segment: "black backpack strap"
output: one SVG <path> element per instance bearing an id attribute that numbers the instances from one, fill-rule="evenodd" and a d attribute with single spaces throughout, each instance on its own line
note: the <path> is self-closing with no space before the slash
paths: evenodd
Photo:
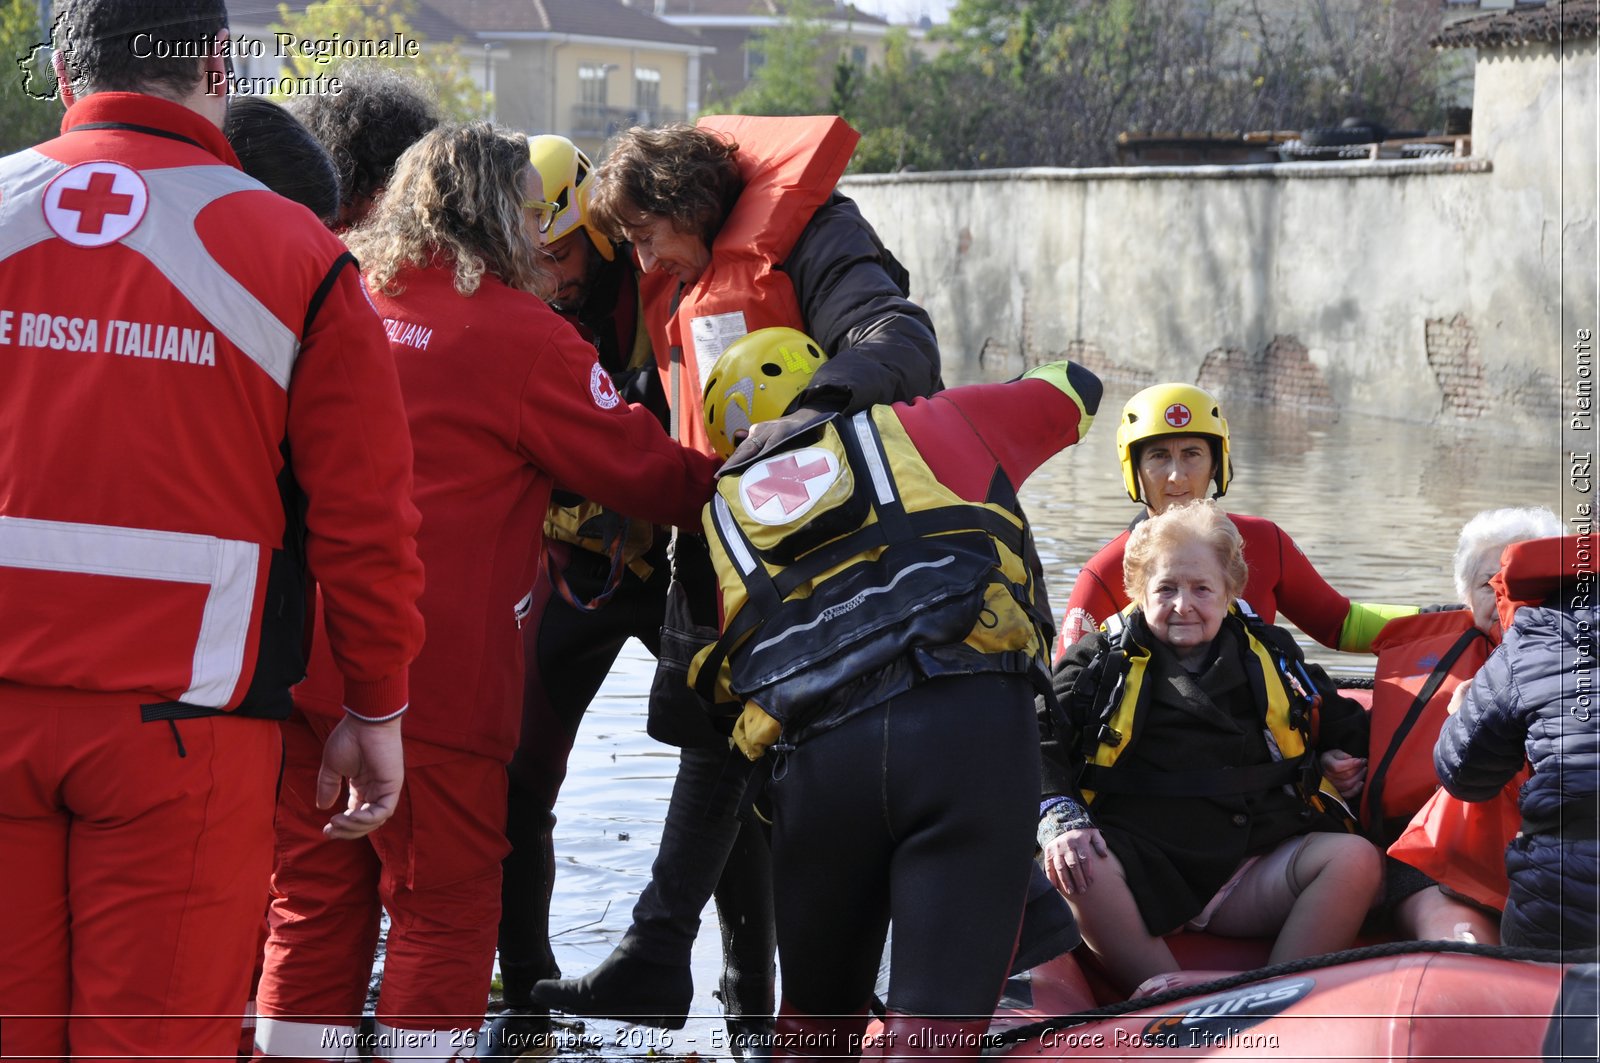
<path id="1" fill-rule="evenodd" d="M 1370 773 L 1366 784 L 1367 792 L 1366 804 L 1369 811 L 1368 835 L 1376 839 L 1381 838 L 1383 833 L 1382 798 L 1388 771 L 1409 734 L 1461 655 L 1476 639 L 1487 637 L 1474 626 L 1462 634 L 1440 659 L 1419 691 L 1395 731 L 1376 768 Z"/>

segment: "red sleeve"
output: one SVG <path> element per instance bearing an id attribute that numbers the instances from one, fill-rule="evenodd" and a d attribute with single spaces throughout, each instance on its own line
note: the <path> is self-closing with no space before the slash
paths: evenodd
<path id="1" fill-rule="evenodd" d="M 547 472 L 556 482 L 626 516 L 698 530 L 701 508 L 711 499 L 718 460 L 674 442 L 647 408 L 626 404 L 597 360 L 595 350 L 565 321 L 559 321 L 543 342 L 544 354 L 536 360 L 524 387 L 517 444 L 532 463 Z"/>
<path id="2" fill-rule="evenodd" d="M 1016 489 L 1046 460 L 1081 439 L 1081 410 L 1075 401 L 1048 381 L 1030 378 L 995 384 L 968 385 L 943 391 L 931 398 L 895 405 L 894 409 L 919 452 L 941 482 L 963 498 L 978 502 L 985 498 L 997 463 Z M 963 445 L 957 441 L 975 436 L 982 447 Z"/>
<path id="3" fill-rule="evenodd" d="M 346 683 L 344 705 L 364 716 L 386 716 L 406 706 L 408 668 L 423 643 L 423 622 L 415 603 L 423 587 L 423 571 L 414 545 L 420 517 L 412 502 L 412 445 L 395 367 L 383 329 L 353 267 L 344 269 L 321 306 L 304 339 L 289 389 L 288 433 L 291 467 L 306 498 L 307 554 L 310 570 L 320 584 L 330 648 Z"/>
<path id="4" fill-rule="evenodd" d="M 1327 647 L 1337 649 L 1342 628 L 1350 609 L 1350 601 L 1328 584 L 1288 534 L 1274 524 L 1270 524 L 1279 570 L 1279 579 L 1274 589 L 1278 611 L 1314 640 Z M 1255 564 L 1247 551 L 1247 563 Z"/>
<path id="5" fill-rule="evenodd" d="M 1094 632 L 1102 622 L 1128 604 L 1122 573 L 1122 560 L 1128 533 L 1124 532 L 1096 553 L 1082 568 L 1074 584 L 1065 611 L 1057 652 L 1058 656 L 1074 643 Z"/>

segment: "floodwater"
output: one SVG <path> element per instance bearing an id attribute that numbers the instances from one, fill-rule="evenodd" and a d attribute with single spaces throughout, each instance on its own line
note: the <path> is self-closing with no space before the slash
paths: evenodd
<path id="1" fill-rule="evenodd" d="M 1517 438 L 1359 417 L 1233 406 L 1231 422 L 1235 478 L 1224 504 L 1234 511 L 1270 517 L 1288 531 L 1331 584 L 1355 600 L 1426 603 L 1454 601 L 1451 559 L 1460 525 L 1480 509 L 1509 505 L 1559 505 L 1562 468 L 1553 447 L 1540 453 Z M 565 975 L 580 975 L 604 958 L 627 927 L 632 903 L 648 879 L 676 763 L 675 753 L 644 734 L 644 703 L 654 660 L 635 642 L 629 644 L 583 724 L 556 812 L 557 876 L 551 921 L 556 955 Z M 1115 416 L 1126 396 L 1118 393 L 1084 443 L 1052 459 L 1027 481 L 1021 496 L 1034 526 L 1054 605 L 1059 614 L 1081 562 L 1128 523 L 1136 511 L 1123 491 L 1115 454 Z M 578 1054 L 687 1054 L 727 1056 L 719 1003 L 712 996 L 720 971 L 720 947 L 713 909 L 708 908 L 693 959 L 695 994 L 691 1023 L 681 1032 L 652 1031 L 609 1023 L 587 1023 L 584 1042 L 567 1046 Z M 1370 672 L 1372 660 L 1317 649 L 1311 655 L 1338 672 Z"/>

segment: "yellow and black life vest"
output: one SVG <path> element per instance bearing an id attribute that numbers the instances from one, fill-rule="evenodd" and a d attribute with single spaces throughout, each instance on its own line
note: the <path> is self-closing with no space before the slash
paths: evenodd
<path id="1" fill-rule="evenodd" d="M 723 634 L 695 657 L 689 682 L 712 704 L 753 702 L 784 724 L 786 739 L 838 697 L 853 706 L 867 696 L 843 688 L 870 675 L 870 706 L 934 676 L 983 672 L 1023 673 L 1047 690 L 1046 652 L 1053 634 L 1029 531 L 1012 487 L 998 470 L 985 503 L 968 502 L 940 482 L 918 452 L 891 407 L 880 406 L 824 425 L 812 445 L 796 446 L 721 477 L 703 519 L 723 598 Z"/>
<path id="2" fill-rule="evenodd" d="M 1272 760 L 1264 764 L 1224 770 L 1204 769 L 1191 772 L 1149 771 L 1116 766 L 1136 744 L 1152 690 L 1146 680 L 1152 654 L 1135 636 L 1133 626 L 1123 621 L 1133 606 L 1105 625 L 1111 643 L 1084 668 L 1065 708 L 1069 716 L 1081 721 L 1079 750 L 1085 760 L 1077 784 L 1086 804 L 1092 808 L 1099 793 L 1139 793 L 1152 796 L 1209 797 L 1255 793 L 1281 786 L 1292 786 L 1312 808 L 1335 814 L 1354 832 L 1354 821 L 1333 785 L 1322 778 L 1316 746 L 1322 695 L 1291 636 L 1261 620 L 1242 599 L 1230 611 L 1228 622 L 1238 624 L 1245 672 L 1255 705 L 1264 706 L 1262 722 Z"/>

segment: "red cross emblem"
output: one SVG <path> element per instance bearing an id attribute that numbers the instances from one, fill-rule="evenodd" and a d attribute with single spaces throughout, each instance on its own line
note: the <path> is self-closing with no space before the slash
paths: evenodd
<path id="1" fill-rule="evenodd" d="M 1191 413 L 1188 407 L 1181 403 L 1175 403 L 1167 407 L 1164 415 L 1167 423 L 1171 426 L 1180 428 L 1188 425 L 1191 419 Z"/>
<path id="2" fill-rule="evenodd" d="M 790 514 L 810 501 L 811 496 L 805 485 L 807 481 L 831 472 L 829 463 L 820 457 L 802 466 L 792 454 L 766 463 L 764 470 L 767 475 L 762 479 L 744 484 L 744 490 L 752 505 L 758 508 L 775 498 L 779 500 L 785 514 Z"/>
<path id="3" fill-rule="evenodd" d="M 79 216 L 78 233 L 96 235 L 101 234 L 107 215 L 128 215 L 133 208 L 135 196 L 114 192 L 115 178 L 111 173 L 97 172 L 91 176 L 88 186 L 82 189 L 63 189 L 58 201 L 63 209 L 77 212 Z"/>
<path id="4" fill-rule="evenodd" d="M 145 183 L 137 172 L 121 164 L 101 161 L 81 164 L 65 171 L 53 180 L 46 192 L 43 205 L 46 222 L 55 234 L 69 243 L 84 247 L 98 247 L 120 240 L 135 229 L 144 216 L 149 197 Z"/>
<path id="5" fill-rule="evenodd" d="M 590 384 L 591 396 L 596 405 L 602 409 L 610 409 L 619 405 L 621 401 L 621 397 L 612 380 L 597 361 L 592 367 Z"/>

